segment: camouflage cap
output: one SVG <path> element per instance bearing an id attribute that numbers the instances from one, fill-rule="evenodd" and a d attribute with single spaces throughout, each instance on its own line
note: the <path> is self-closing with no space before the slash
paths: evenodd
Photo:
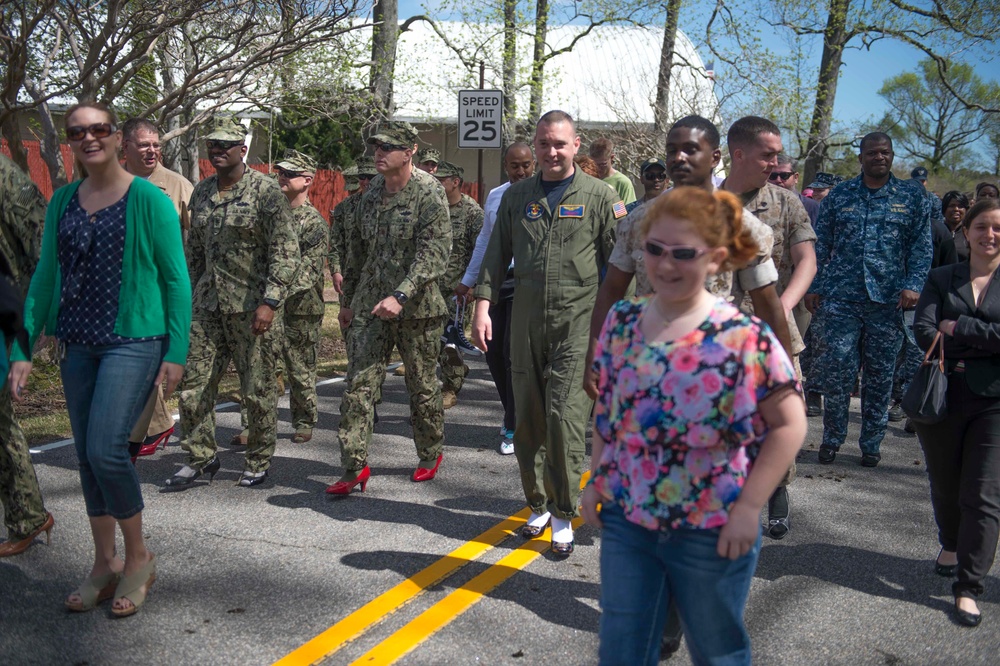
<path id="1" fill-rule="evenodd" d="M 385 143 L 395 145 L 411 146 L 416 142 L 418 133 L 416 129 L 410 124 L 404 121 L 387 121 L 380 124 L 375 134 L 367 139 L 367 143 Z"/>
<path id="2" fill-rule="evenodd" d="M 443 164 L 440 152 L 436 149 L 430 148 L 421 149 L 417 154 L 416 161 L 419 164 L 429 162 L 436 164 Z"/>
<path id="3" fill-rule="evenodd" d="M 464 169 L 461 167 L 450 162 L 444 161 L 438 162 L 438 169 L 433 175 L 440 179 L 442 178 L 453 177 L 464 178 Z"/>
<path id="4" fill-rule="evenodd" d="M 378 174 L 375 164 L 374 158 L 370 156 L 362 156 L 357 159 L 355 163 L 356 174 L 360 177 L 366 177 L 371 178 Z"/>
<path id="5" fill-rule="evenodd" d="M 317 163 L 311 156 L 292 149 L 287 149 L 282 160 L 275 165 L 276 168 L 282 169 L 291 172 L 304 173 L 312 175 L 316 173 Z"/>
<path id="6" fill-rule="evenodd" d="M 244 141 L 248 131 L 239 121 L 235 115 L 227 114 L 217 115 L 213 118 L 211 131 L 203 139 L 208 140 L 235 141 L 241 142 Z"/>
<path id="7" fill-rule="evenodd" d="M 811 183 L 806 187 L 813 189 L 829 189 L 835 186 L 838 182 L 837 177 L 830 173 L 822 172 L 817 172 L 812 183 Z"/>

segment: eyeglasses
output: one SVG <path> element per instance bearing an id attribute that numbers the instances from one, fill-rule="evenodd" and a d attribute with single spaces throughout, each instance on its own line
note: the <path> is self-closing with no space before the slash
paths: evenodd
<path id="1" fill-rule="evenodd" d="M 403 145 L 391 144 L 379 142 L 373 143 L 375 151 L 390 152 L 407 150 L 408 146 Z"/>
<path id="2" fill-rule="evenodd" d="M 653 181 L 664 181 L 668 178 L 665 172 L 651 172 L 647 171 L 642 174 L 645 179 Z"/>
<path id="3" fill-rule="evenodd" d="M 106 138 L 117 131 L 117 127 L 111 123 L 100 123 L 87 126 L 74 126 L 66 128 L 66 136 L 71 141 L 83 141 L 88 133 L 97 139 L 101 139 Z"/>
<path id="4" fill-rule="evenodd" d="M 708 248 L 698 248 L 691 246 L 675 245 L 677 246 L 664 245 L 651 241 L 646 241 L 644 247 L 646 252 L 652 256 L 657 257 L 661 257 L 667 254 L 674 260 L 679 261 L 690 261 L 699 257 L 708 252 Z"/>
<path id="5" fill-rule="evenodd" d="M 221 149 L 219 150 L 227 151 L 237 146 L 243 145 L 243 142 L 239 141 L 209 140 L 206 140 L 206 148 L 209 150 Z"/>
<path id="6" fill-rule="evenodd" d="M 305 172 L 298 172 L 286 170 L 279 167 L 275 167 L 274 170 L 279 176 L 290 179 L 306 175 Z"/>
<path id="7" fill-rule="evenodd" d="M 775 181 L 779 180 L 786 181 L 796 174 L 796 172 L 773 172 L 773 170 L 769 176 L 769 181 Z"/>

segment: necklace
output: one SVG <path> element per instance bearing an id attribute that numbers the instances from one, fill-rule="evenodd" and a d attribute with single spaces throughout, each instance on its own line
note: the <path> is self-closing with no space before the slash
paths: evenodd
<path id="1" fill-rule="evenodd" d="M 658 302 L 654 296 L 650 301 L 652 308 L 665 327 L 669 327 L 673 322 L 677 318 L 671 319 L 665 316 L 659 306 Z"/>

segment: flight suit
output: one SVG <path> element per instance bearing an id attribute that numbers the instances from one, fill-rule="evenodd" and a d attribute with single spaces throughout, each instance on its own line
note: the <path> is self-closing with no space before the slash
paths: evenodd
<path id="1" fill-rule="evenodd" d="M 517 421 L 513 439 L 525 497 L 532 511 L 568 520 L 578 515 L 579 484 L 585 455 L 585 432 L 593 402 L 583 390 L 584 365 L 589 339 L 589 325 L 600 279 L 614 246 L 614 231 L 617 220 L 626 216 L 625 205 L 608 185 L 578 170 L 556 206 L 549 208 L 539 174 L 511 186 L 502 199 L 475 293 L 495 304 L 513 258 L 514 292 L 511 322 L 511 369 Z"/>

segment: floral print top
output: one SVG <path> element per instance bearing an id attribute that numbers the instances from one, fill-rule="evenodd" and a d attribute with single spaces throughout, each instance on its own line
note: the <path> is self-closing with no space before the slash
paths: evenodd
<path id="1" fill-rule="evenodd" d="M 704 322 L 689 334 L 668 342 L 647 344 L 638 325 L 649 298 L 618 302 L 608 315 L 596 348 L 594 364 L 600 394 L 595 407 L 595 428 L 606 443 L 593 483 L 601 496 L 622 506 L 628 520 L 649 529 L 714 529 L 728 521 L 728 510 L 738 497 L 768 428 L 756 410 L 759 402 L 784 386 L 798 387 L 789 357 L 766 324 L 719 299 Z"/>

